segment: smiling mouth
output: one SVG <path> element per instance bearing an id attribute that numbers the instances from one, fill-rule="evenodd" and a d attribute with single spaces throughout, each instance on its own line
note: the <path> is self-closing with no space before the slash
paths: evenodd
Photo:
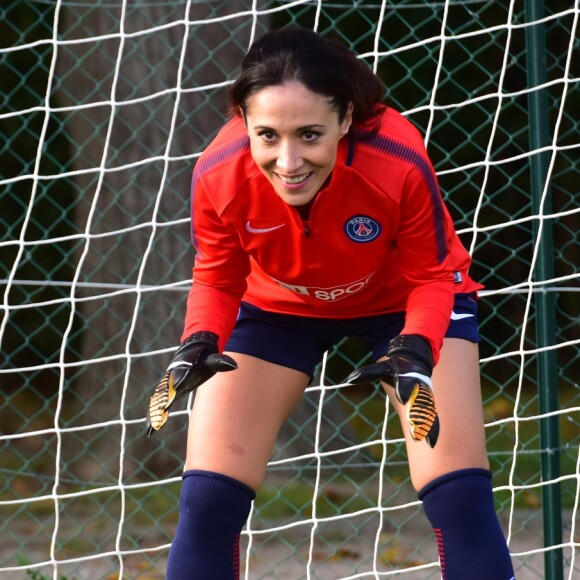
<path id="1" fill-rule="evenodd" d="M 286 176 L 277 174 L 278 178 L 284 183 L 290 185 L 297 185 L 307 180 L 312 174 L 312 172 L 296 176 Z"/>

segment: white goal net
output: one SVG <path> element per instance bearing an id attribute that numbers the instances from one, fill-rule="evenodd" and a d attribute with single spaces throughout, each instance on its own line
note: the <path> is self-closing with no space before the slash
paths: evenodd
<path id="1" fill-rule="evenodd" d="M 4 0 L 0 9 L 0 297 L 0 366 L 1 579 L 162 578 L 177 519 L 177 499 L 185 451 L 187 405 L 177 406 L 164 430 L 147 440 L 144 420 L 149 397 L 179 342 L 194 255 L 189 238 L 189 189 L 194 163 L 225 120 L 228 88 L 250 43 L 266 31 L 293 24 L 312 28 L 349 46 L 385 81 L 388 101 L 423 132 L 447 205 L 474 260 L 472 275 L 487 286 L 481 297 L 481 361 L 487 437 L 497 509 L 512 552 L 518 580 L 580 578 L 580 399 L 579 250 L 580 116 L 579 2 L 574 0 L 501 2 L 478 0 L 312 1 Z M 381 391 L 371 386 L 350 388 L 341 382 L 354 367 L 369 361 L 364 345 L 346 339 L 326 354 L 298 409 L 283 428 L 242 538 L 245 578 L 440 578 L 436 544 L 410 482 L 400 425 Z"/>

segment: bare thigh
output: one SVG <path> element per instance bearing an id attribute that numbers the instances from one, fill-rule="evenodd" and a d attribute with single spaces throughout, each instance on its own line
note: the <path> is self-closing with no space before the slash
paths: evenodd
<path id="1" fill-rule="evenodd" d="M 189 424 L 186 464 L 185 469 L 204 469 L 230 476 L 256 489 L 261 485 L 269 458 L 281 425 L 293 411 L 303 394 L 309 379 L 303 372 L 273 364 L 247 355 L 228 353 L 238 362 L 238 369 L 227 373 L 218 373 L 197 389 Z"/>
<path id="2" fill-rule="evenodd" d="M 418 490 L 437 477 L 446 473 L 460 469 L 477 467 L 487 469 L 489 465 L 486 452 L 483 412 L 480 381 L 478 345 L 465 340 L 452 338 L 447 338 L 444 342 L 439 361 L 434 370 L 432 378 L 436 405 L 440 421 L 441 430 L 436 446 L 432 449 L 424 442 L 416 442 L 410 437 L 403 407 L 397 402 L 392 388 L 386 386 L 386 390 L 399 414 L 405 433 L 411 478 L 414 487 Z"/>

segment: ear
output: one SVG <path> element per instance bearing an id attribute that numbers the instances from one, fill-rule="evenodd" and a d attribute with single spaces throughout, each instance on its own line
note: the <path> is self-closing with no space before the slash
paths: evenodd
<path id="1" fill-rule="evenodd" d="M 352 103 L 349 103 L 344 117 L 341 123 L 340 131 L 342 136 L 347 134 L 352 124 L 352 116 L 354 107 Z"/>
<path id="2" fill-rule="evenodd" d="M 246 113 L 245 109 L 241 106 L 238 106 L 236 110 L 237 115 L 241 117 L 243 119 L 244 123 L 246 126 L 247 128 L 247 120 Z"/>

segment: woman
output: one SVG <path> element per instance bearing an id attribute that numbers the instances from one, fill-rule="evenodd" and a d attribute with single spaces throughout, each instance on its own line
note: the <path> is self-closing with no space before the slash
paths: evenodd
<path id="1" fill-rule="evenodd" d="M 220 580 L 239 577 L 239 536 L 264 473 L 279 429 L 299 401 L 324 351 L 345 336 L 359 336 L 368 343 L 375 363 L 351 373 L 352 383 L 381 379 L 405 426 L 411 478 L 437 536 L 443 577 L 449 579 L 507 580 L 514 577 L 508 550 L 495 513 L 485 445 L 478 367 L 476 293 L 481 287 L 468 276 L 470 259 L 455 233 L 418 131 L 397 112 L 381 104 L 385 90 L 376 76 L 347 49 L 306 30 L 291 28 L 265 35 L 250 48 L 231 91 L 232 117 L 195 165 L 192 190 L 192 232 L 196 256 L 181 346 L 151 401 L 149 432 L 160 429 L 174 400 L 198 387 L 191 415 L 177 531 L 169 556 L 167 578 Z"/>

